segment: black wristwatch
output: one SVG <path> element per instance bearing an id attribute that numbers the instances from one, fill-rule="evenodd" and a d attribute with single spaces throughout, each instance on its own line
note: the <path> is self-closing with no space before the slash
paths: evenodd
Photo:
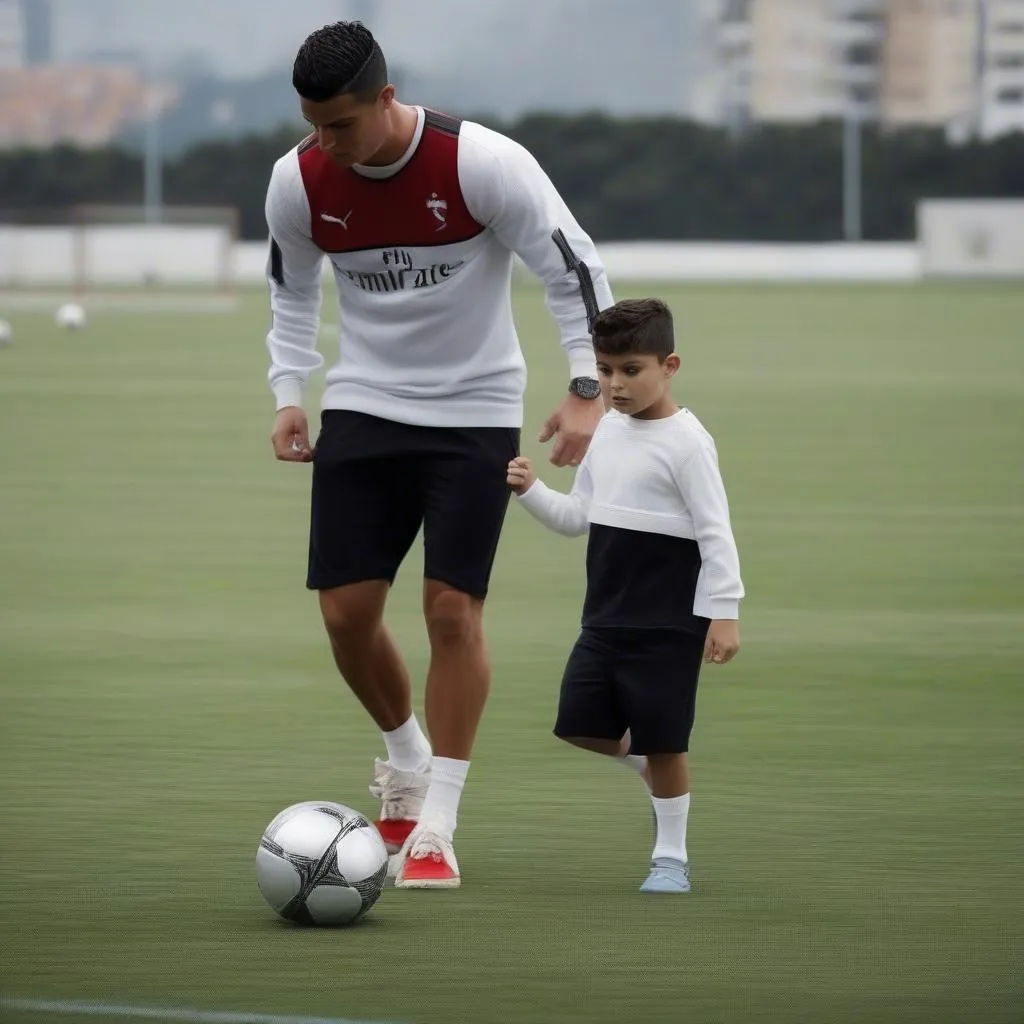
<path id="1" fill-rule="evenodd" d="M 573 378 L 569 384 L 569 392 L 577 397 L 588 400 L 592 400 L 598 398 L 601 393 L 601 387 L 598 379 L 584 376 Z"/>

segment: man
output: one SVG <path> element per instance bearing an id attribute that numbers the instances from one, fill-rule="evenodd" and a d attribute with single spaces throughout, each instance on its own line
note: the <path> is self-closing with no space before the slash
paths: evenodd
<path id="1" fill-rule="evenodd" d="M 313 134 L 275 163 L 265 210 L 271 236 L 268 273 L 273 321 L 267 340 L 271 361 L 269 380 L 278 409 L 271 440 L 278 460 L 313 463 L 308 587 L 316 591 L 337 668 L 383 734 L 388 760 L 376 762 L 372 793 L 383 802 L 378 827 L 396 861 L 396 887 L 448 887 L 461 884 L 453 843 L 459 802 L 491 679 L 481 619 L 491 570 L 509 499 L 504 467 L 518 454 L 526 372 L 511 313 L 510 290 L 514 253 L 543 281 L 569 363 L 567 394 L 542 428 L 540 440 L 555 439 L 551 459 L 557 466 L 578 465 L 603 412 L 589 323 L 612 299 L 596 250 L 535 160 L 519 144 L 479 125 L 397 102 L 380 47 L 363 24 L 338 22 L 310 34 L 294 59 L 293 82 Z M 389 587 L 422 525 L 425 551 L 424 612 L 431 653 L 424 700 L 429 743 L 413 713 L 408 673 L 382 618 Z M 332 263 L 341 306 L 340 359 L 327 370 L 319 436 L 312 447 L 302 401 L 307 378 L 322 362 L 317 350 L 323 255 Z"/>

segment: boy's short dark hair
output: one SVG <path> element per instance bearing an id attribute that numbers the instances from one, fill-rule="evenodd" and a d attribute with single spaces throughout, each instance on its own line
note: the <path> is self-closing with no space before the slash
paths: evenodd
<path id="1" fill-rule="evenodd" d="M 389 82 L 385 58 L 371 32 L 360 22 L 339 21 L 322 27 L 309 35 L 300 47 L 293 65 L 292 85 L 301 98 L 314 102 L 324 102 L 343 94 L 353 94 L 358 102 L 372 102 Z"/>
<path id="2" fill-rule="evenodd" d="M 591 329 L 595 351 L 600 354 L 619 356 L 632 353 L 643 355 L 655 355 L 662 361 L 675 351 L 673 318 L 669 307 L 663 302 L 655 298 L 622 300 L 600 312 L 593 320 Z"/>

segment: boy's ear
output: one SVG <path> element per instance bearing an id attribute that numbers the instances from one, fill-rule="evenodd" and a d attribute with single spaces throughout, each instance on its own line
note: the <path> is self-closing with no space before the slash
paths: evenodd
<path id="1" fill-rule="evenodd" d="M 666 357 L 663 365 L 665 369 L 667 377 L 672 377 L 677 373 L 680 367 L 681 363 L 679 356 L 674 353 Z"/>

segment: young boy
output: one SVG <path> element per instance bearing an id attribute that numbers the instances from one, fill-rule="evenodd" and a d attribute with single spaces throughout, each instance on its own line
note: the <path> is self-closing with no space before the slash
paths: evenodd
<path id="1" fill-rule="evenodd" d="M 641 892 L 684 893 L 691 890 L 685 832 L 690 799 L 687 756 L 701 661 L 724 665 L 738 652 L 738 609 L 744 590 L 714 441 L 694 415 L 671 399 L 671 380 L 679 368 L 671 311 L 659 299 L 623 300 L 595 315 L 592 331 L 605 401 L 610 408 L 599 424 L 568 495 L 551 490 L 535 477 L 528 458 L 515 458 L 508 465 L 508 484 L 528 511 L 550 529 L 572 537 L 588 531 L 587 586 L 580 634 L 563 673 L 555 735 L 575 746 L 621 759 L 643 776 L 651 794 L 658 829 L 651 868 Z"/>

